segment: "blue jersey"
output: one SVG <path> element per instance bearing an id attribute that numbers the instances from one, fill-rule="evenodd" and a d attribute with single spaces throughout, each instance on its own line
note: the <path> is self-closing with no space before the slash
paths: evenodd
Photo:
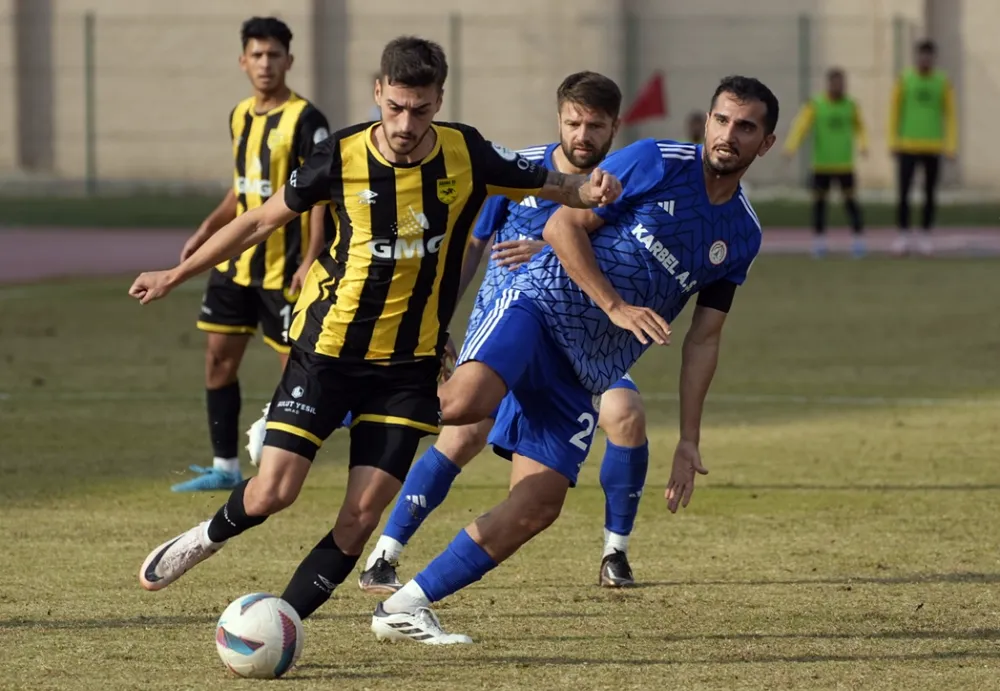
<path id="1" fill-rule="evenodd" d="M 761 226 L 741 187 L 725 204 L 713 205 L 708 200 L 701 157 L 701 146 L 645 138 L 609 156 L 600 166 L 620 178 L 623 186 L 622 196 L 614 204 L 594 210 L 606 223 L 590 237 L 600 269 L 627 303 L 652 309 L 671 323 L 694 293 L 720 280 L 742 285 L 761 244 Z M 507 286 L 536 305 L 556 343 L 567 356 L 583 386 L 593 393 L 602 393 L 626 374 L 645 349 L 631 332 L 615 327 L 606 316 L 567 275 L 551 248 L 547 248 L 509 278 Z"/>
<path id="2" fill-rule="evenodd" d="M 494 242 L 531 239 L 541 239 L 546 222 L 560 204 L 531 196 L 526 197 L 519 203 L 511 201 L 502 195 L 488 198 L 482 209 L 472 232 L 474 237 L 482 241 L 489 241 L 492 235 L 496 235 Z M 509 277 L 511 272 L 509 268 L 500 266 L 490 257 L 482 284 L 476 297 L 472 321 L 492 304 L 497 292 Z M 551 155 L 558 145 L 554 143 L 523 149 L 518 152 L 521 156 L 550 170 L 556 170 Z"/>

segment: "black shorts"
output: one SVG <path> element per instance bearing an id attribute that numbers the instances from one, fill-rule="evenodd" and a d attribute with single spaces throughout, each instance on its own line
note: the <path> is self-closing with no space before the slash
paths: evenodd
<path id="1" fill-rule="evenodd" d="M 288 333 L 296 300 L 284 290 L 269 290 L 257 287 L 246 287 L 237 284 L 230 278 L 213 268 L 204 294 L 197 326 L 200 330 L 212 333 L 253 335 L 261 324 L 264 341 L 279 353 L 287 354 L 290 349 Z"/>
<path id="2" fill-rule="evenodd" d="M 403 481 L 415 455 L 419 441 L 425 436 L 439 433 L 441 416 L 437 389 L 441 363 L 435 359 L 387 365 L 368 363 L 346 363 L 338 359 L 311 353 L 293 345 L 287 365 L 271 403 L 267 418 L 265 444 L 296 453 L 312 461 L 321 445 L 342 423 L 349 412 L 352 416 L 350 466 L 372 466 L 382 469 Z"/>
<path id="3" fill-rule="evenodd" d="M 847 173 L 813 173 L 812 185 L 814 190 L 826 192 L 830 190 L 833 182 L 835 181 L 841 191 L 849 191 L 854 189 L 855 185 L 855 176 L 853 172 Z"/>

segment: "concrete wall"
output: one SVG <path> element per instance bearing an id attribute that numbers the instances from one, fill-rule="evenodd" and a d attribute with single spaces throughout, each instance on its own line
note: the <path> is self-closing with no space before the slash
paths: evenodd
<path id="1" fill-rule="evenodd" d="M 441 119 L 459 119 L 477 125 L 486 135 L 514 148 L 551 140 L 554 133 L 554 90 L 566 73 L 586 68 L 612 75 L 629 93 L 656 68 L 666 71 L 670 118 L 639 128 L 638 135 L 682 137 L 684 117 L 693 109 L 704 110 L 717 79 L 734 71 L 758 76 L 774 89 L 783 105 L 778 135 L 784 137 L 804 90 L 821 89 L 824 70 L 835 64 L 847 69 L 850 89 L 861 103 L 872 140 L 872 155 L 859 167 L 863 185 L 878 187 L 892 184 L 892 163 L 885 149 L 888 100 L 896 63 L 894 18 L 901 18 L 907 43 L 929 30 L 942 46 L 942 62 L 958 82 L 963 151 L 958 164 L 945 172 L 950 180 L 1000 190 L 989 148 L 972 144 L 989 135 L 987 119 L 1000 107 L 1000 50 L 990 31 L 1000 17 L 1000 4 L 983 0 L 756 0 L 751 11 L 738 9 L 728 0 L 427 0 L 387 0 L 174 0 L 168 13 L 160 0 L 0 0 L 0 137 L 16 145 L 0 148 L 0 173 L 47 171 L 62 178 L 79 179 L 85 174 L 83 15 L 92 11 L 96 17 L 97 170 L 103 180 L 226 181 L 230 170 L 225 120 L 233 104 L 248 93 L 248 84 L 237 66 L 239 25 L 248 15 L 277 13 L 292 25 L 295 60 L 291 85 L 321 106 L 335 127 L 366 118 L 371 105 L 371 80 L 384 42 L 403 32 L 437 39 L 447 50 L 451 67 Z M 750 180 L 758 184 L 798 184 L 800 172 L 773 154 L 754 167 Z M 809 35 L 802 37 L 802 16 L 808 17 Z M 626 22 L 626 11 L 639 21 Z"/>

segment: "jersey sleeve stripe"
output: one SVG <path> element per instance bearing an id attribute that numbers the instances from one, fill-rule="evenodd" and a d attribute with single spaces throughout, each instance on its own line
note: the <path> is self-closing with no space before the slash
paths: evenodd
<path id="1" fill-rule="evenodd" d="M 759 220 L 752 207 L 743 192 L 741 190 L 739 197 L 740 200 L 748 214 L 754 222 L 758 229 L 758 230 L 762 232 L 762 228 Z"/>

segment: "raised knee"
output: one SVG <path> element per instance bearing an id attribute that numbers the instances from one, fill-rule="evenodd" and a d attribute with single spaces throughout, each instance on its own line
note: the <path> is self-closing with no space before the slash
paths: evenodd
<path id="1" fill-rule="evenodd" d="M 464 386 L 450 386 L 451 382 L 439 390 L 442 422 L 448 425 L 467 425 L 476 423 L 488 417 L 496 405 L 491 406 L 489 401 L 473 388 Z"/>
<path id="2" fill-rule="evenodd" d="M 244 499 L 244 504 L 249 514 L 256 515 L 273 515 L 291 506 L 296 500 L 299 492 L 299 488 L 290 483 L 280 482 L 264 482 L 255 477 L 255 482 L 250 485 Z"/>
<path id="3" fill-rule="evenodd" d="M 622 446 L 641 446 L 646 440 L 646 423 L 645 410 L 637 396 L 629 398 L 628 402 L 602 406 L 600 413 L 600 425 L 613 443 Z"/>

